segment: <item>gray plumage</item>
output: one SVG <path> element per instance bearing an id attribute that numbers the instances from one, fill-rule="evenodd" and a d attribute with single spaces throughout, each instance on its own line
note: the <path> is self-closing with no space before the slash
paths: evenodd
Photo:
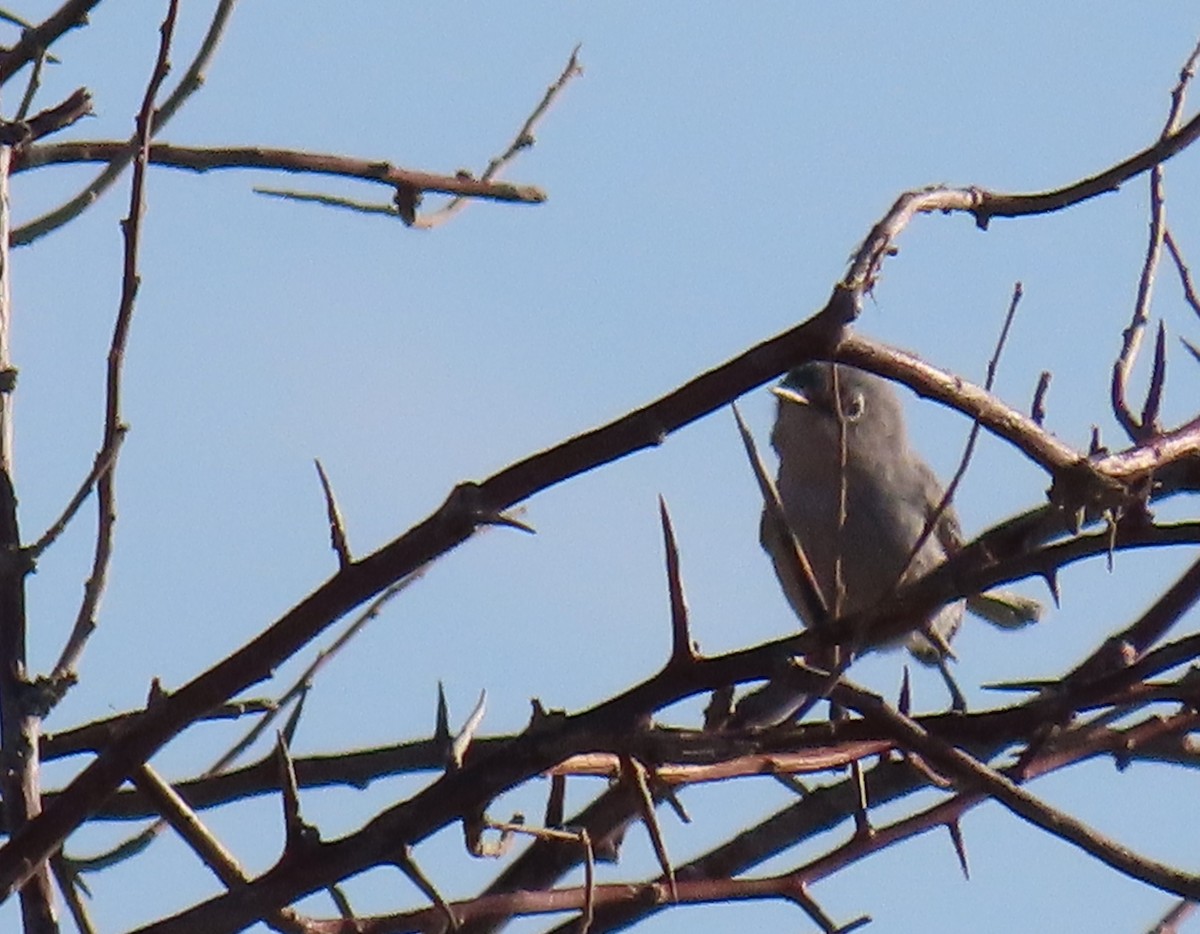
<path id="1" fill-rule="evenodd" d="M 779 459 L 777 486 L 787 523 L 811 563 L 815 579 L 834 618 L 872 607 L 895 590 L 911 550 L 944 493 L 934 473 L 909 444 L 901 402 L 887 380 L 841 364 L 836 369 L 841 425 L 834 393 L 835 371 L 833 364 L 813 362 L 793 369 L 775 390 L 779 406 L 771 440 Z M 948 645 L 962 622 L 964 605 L 998 625 L 1016 627 L 1038 619 L 1041 604 L 1017 594 L 995 591 L 939 608 L 929 626 Z M 963 539 L 955 511 L 948 506 L 913 559 L 904 579 L 920 578 L 962 547 Z M 759 535 L 793 608 L 807 626 L 804 601 L 788 568 L 783 531 L 765 510 Z M 921 662 L 941 667 L 957 703 L 962 699 L 945 669 L 944 652 L 919 630 L 902 641 Z M 842 469 L 839 433 L 845 430 L 845 516 L 839 527 Z M 839 593 L 835 568 L 839 554 L 841 588 Z"/>

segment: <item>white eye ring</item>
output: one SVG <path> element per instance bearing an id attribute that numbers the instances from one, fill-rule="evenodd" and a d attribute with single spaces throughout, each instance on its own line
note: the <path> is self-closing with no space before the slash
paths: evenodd
<path id="1" fill-rule="evenodd" d="M 864 394 L 860 391 L 855 391 L 850 396 L 842 411 L 843 418 L 848 422 L 857 422 L 863 415 L 865 411 L 865 399 Z"/>

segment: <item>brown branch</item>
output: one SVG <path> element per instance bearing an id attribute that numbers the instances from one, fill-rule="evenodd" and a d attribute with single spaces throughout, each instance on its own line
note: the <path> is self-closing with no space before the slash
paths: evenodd
<path id="1" fill-rule="evenodd" d="M 858 311 L 864 289 L 884 256 L 873 259 L 875 245 L 887 242 L 918 210 L 1001 208 L 1027 213 L 1046 208 L 1043 195 L 1007 201 L 969 189 L 943 196 L 926 191 L 903 201 L 869 237 L 844 284 L 836 287 L 825 309 L 810 320 L 704 374 L 666 396 L 611 423 L 520 461 L 479 484 L 461 484 L 429 518 L 381 549 L 340 572 L 248 644 L 151 707 L 134 728 L 115 740 L 42 814 L 0 848 L 0 892 L 22 881 L 25 865 L 45 858 L 143 761 L 193 719 L 264 676 L 355 605 L 465 540 L 476 529 L 480 516 L 495 516 L 539 491 L 661 441 L 667 435 L 778 374 L 802 359 L 830 356 Z M 565 738 L 543 747 L 540 735 L 534 748 L 518 743 L 513 756 L 482 777 L 469 767 L 441 779 L 410 802 L 380 816 L 363 830 L 369 837 L 389 832 L 394 847 L 400 828 L 417 839 L 433 830 L 450 801 L 460 814 L 464 803 L 494 794 L 574 752 Z M 192 918 L 230 911 L 248 919 L 261 906 L 328 882 L 347 866 L 373 859 L 373 844 L 351 851 L 347 847 L 365 842 L 351 838 L 324 846 L 323 859 L 290 868 L 286 876 L 268 873 L 240 895 L 236 907 L 220 901 L 193 909 Z M 686 691 L 709 690 L 748 677 L 763 677 L 770 669 L 765 653 L 734 653 L 719 660 L 702 660 L 690 676 Z M 671 678 L 665 677 L 636 687 L 569 724 L 574 730 L 637 715 L 671 695 Z M 1104 174 L 1125 179 L 1180 151 L 1200 133 L 1200 117 L 1178 133 Z M 1047 457 L 1060 456 L 1065 467 L 1079 464 L 1080 456 L 1047 436 L 1027 419 L 1014 413 L 1017 422 L 1002 420 Z M 914 609 L 935 590 L 934 574 L 897 595 L 898 606 Z M 1165 461 L 1162 452 L 1137 450 L 1109 466 L 1124 470 L 1140 458 L 1157 466 Z M 1166 436 L 1167 451 L 1194 451 L 1200 439 Z M 785 641 L 789 646 L 814 638 L 809 632 Z M 1081 182 L 1074 200 L 1087 196 L 1087 184 Z M 935 585 L 953 591 L 953 585 L 941 580 Z M 894 627 L 906 625 L 902 611 Z"/>
<path id="2" fill-rule="evenodd" d="M 60 206 L 13 231 L 10 240 L 15 245 L 27 244 L 71 220 L 96 201 L 102 192 L 113 184 L 135 156 L 137 149 L 136 136 L 127 142 L 127 152 L 111 162 L 75 196 Z M 152 134 L 157 135 L 188 98 L 203 85 L 204 72 L 224 32 L 236 0 L 220 0 L 215 8 L 207 31 L 200 45 L 176 87 L 154 114 Z"/>
<path id="3" fill-rule="evenodd" d="M 1143 658 L 1152 645 L 1160 640 L 1200 598 L 1200 559 L 1191 565 L 1170 588 L 1157 599 L 1153 605 L 1125 630 L 1105 640 L 1102 646 L 1062 679 L 1062 685 L 1070 685 L 1080 681 L 1087 681 L 1124 670 Z"/>
<path id="4" fill-rule="evenodd" d="M 1191 272 L 1171 231 L 1167 229 L 1164 233 L 1164 241 L 1174 262 L 1186 302 L 1199 317 L 1200 315 L 1200 295 L 1197 291 Z"/>
<path id="5" fill-rule="evenodd" d="M 0 85 L 4 84 L 25 65 L 33 61 L 53 44 L 61 35 L 69 30 L 87 24 L 87 13 L 99 4 L 100 0 L 68 0 L 57 11 L 36 27 L 25 30 L 17 44 L 0 55 Z"/>
<path id="6" fill-rule="evenodd" d="M 1119 452 L 1113 454 L 1101 449 L 1087 458 L 1056 438 L 1029 418 L 975 386 L 912 355 L 853 333 L 848 335 L 828 357 L 901 382 L 922 396 L 935 400 L 980 421 L 987 430 L 1013 445 L 1052 475 L 1054 482 L 1050 501 L 1065 507 L 1085 506 L 1092 510 L 1125 505 L 1130 501 L 1144 499 L 1143 486 L 1162 469 L 1200 454 L 1200 418 Z"/>
<path id="7" fill-rule="evenodd" d="M 145 182 L 154 100 L 169 70 L 169 55 L 179 0 L 170 0 L 167 15 L 160 29 L 161 37 L 157 58 L 135 121 L 138 146 L 132 175 L 129 214 L 122 224 L 124 243 L 122 290 L 108 354 L 105 391 L 105 414 L 101 452 L 113 451 L 107 468 L 97 479 L 98 523 L 91 571 L 74 626 L 51 678 L 54 682 L 69 684 L 75 680 L 75 667 L 90 636 L 96 627 L 96 613 L 106 584 L 113 543 L 113 532 L 116 519 L 115 476 L 120 440 L 126 429 L 121 418 L 122 375 L 125 351 L 140 279 L 138 268 L 142 220 L 145 209 Z"/>
<path id="8" fill-rule="evenodd" d="M 547 89 L 542 99 L 529 116 L 505 151 L 491 160 L 480 176 L 481 181 L 491 181 L 522 152 L 535 144 L 534 129 L 573 77 L 582 74 L 583 70 L 578 62 L 579 44 L 573 50 L 566 65 L 560 75 Z M 423 229 L 430 229 L 446 221 L 461 209 L 466 203 L 463 197 L 457 196 L 436 211 L 416 216 L 411 225 Z"/>
<path id="9" fill-rule="evenodd" d="M 6 240 L 11 221 L 9 174 L 14 148 L 0 144 L 0 372 L 5 380 L 0 392 L 0 793 L 6 825 L 19 829 L 41 813 L 39 742 L 42 712 L 29 678 L 25 582 L 33 564 L 21 552 L 17 498 L 13 477 L 13 399 L 15 372 L 12 363 L 11 253 Z M 20 909 L 25 932 L 52 934 L 58 930 L 48 858 L 54 854 L 50 851 L 27 868 L 28 883 L 20 889 Z"/>
<path id="10" fill-rule="evenodd" d="M 895 251 L 895 240 L 917 214 L 966 212 L 972 215 L 981 229 L 985 229 L 993 217 L 1020 217 L 1060 211 L 1100 195 L 1118 190 L 1120 185 L 1177 155 L 1200 137 L 1200 114 L 1177 131 L 1124 161 L 1097 174 L 1056 190 L 1032 194 L 1004 194 L 977 187 L 957 188 L 938 186 L 904 193 L 870 233 L 853 258 L 841 287 L 859 298 L 872 289 L 884 260 Z"/>
<path id="11" fill-rule="evenodd" d="M 135 774 L 133 781 L 139 790 L 202 861 L 226 887 L 233 888 L 245 883 L 250 878 L 231 852 L 206 828 L 196 813 L 178 793 L 150 766 L 143 764 Z"/>
<path id="12" fill-rule="evenodd" d="M 1181 924 L 1197 909 L 1197 903 L 1193 901 L 1182 900 L 1177 903 L 1149 930 L 1148 934 L 1178 934 Z"/>
<path id="13" fill-rule="evenodd" d="M 91 469 L 60 515 L 34 544 L 25 549 L 30 559 L 35 561 L 56 541 L 76 514 L 101 477 L 107 474 L 113 463 L 126 433 L 125 426 L 118 426 L 118 430 L 114 435 L 111 446 L 104 448 L 97 453 Z"/>
<path id="14" fill-rule="evenodd" d="M 853 814 L 855 793 L 852 780 L 848 779 L 815 790 L 799 801 L 677 869 L 679 879 L 710 879 L 737 876 L 801 842 L 834 829 Z M 857 862 L 899 842 L 950 824 L 987 798 L 979 792 L 969 790 L 892 823 L 874 828 L 870 838 L 856 836 L 789 873 L 800 883 L 811 884 L 831 876 Z M 1087 740 L 1071 744 L 1065 755 L 1040 759 L 1034 767 L 1038 776 L 1105 752 L 1139 746 L 1146 727 L 1157 729 L 1159 718 L 1155 717 L 1122 731 L 1090 729 Z M 870 799 L 876 806 L 893 801 L 926 786 L 922 776 L 898 760 L 884 760 L 866 774 Z M 596 917 L 596 925 L 603 931 L 631 925 L 666 906 L 629 903 L 610 906 Z M 956 742 L 968 742 L 977 756 L 990 757 L 1008 745 L 996 735 L 990 741 L 961 737 Z M 1196 724 L 1197 715 L 1193 714 L 1171 726 L 1185 731 Z M 521 888 L 542 888 L 547 881 L 525 878 Z M 495 927 L 475 924 L 468 929 L 472 934 Z M 554 934 L 568 934 L 566 926 L 555 929 Z M 1009 710 L 995 716 L 1009 716 Z"/>
<path id="15" fill-rule="evenodd" d="M 84 117 L 93 114 L 91 94 L 85 88 L 79 88 L 59 104 L 39 112 L 25 121 L 30 139 L 35 140 L 59 131 L 73 124 Z"/>
<path id="16" fill-rule="evenodd" d="M 1126 402 L 1126 388 L 1149 317 L 1155 275 L 1160 264 L 1166 229 L 1162 165 L 1151 168 L 1150 179 L 1151 211 L 1149 238 L 1130 322 L 1122 336 L 1122 346 L 1113 367 L 1111 383 L 1111 402 L 1115 417 L 1131 441 L 1141 440 L 1155 433 L 1156 426 L 1134 415 Z M 1188 85 L 1194 76 L 1197 61 L 1200 57 L 1199 42 L 1180 71 L 1179 79 L 1171 94 L 1171 102 L 1161 136 L 1163 141 L 1177 132 Z"/>
<path id="17" fill-rule="evenodd" d="M 924 728 L 950 742 L 969 745 L 976 755 L 991 755 L 1046 722 L 1052 722 L 1091 703 L 1121 703 L 1104 692 L 1151 677 L 1156 673 L 1192 661 L 1200 652 L 1200 635 L 1150 653 L 1133 667 L 1098 684 L 1079 685 L 1065 694 L 1043 694 L 1023 706 L 990 713 L 920 719 Z M 720 865 L 716 871 L 735 871 L 726 861 L 737 860 L 737 869 L 744 869 L 749 864 L 739 861 L 749 845 L 766 847 L 762 860 L 794 843 L 801 831 L 795 821 L 814 822 L 812 832 L 831 828 L 837 817 L 853 813 L 854 788 L 849 781 L 833 789 L 818 789 L 752 841 L 745 834 L 724 853 L 713 857 Z M 573 865 L 566 853 L 534 847 L 520 857 L 489 888 L 489 892 L 546 887 Z M 869 800 L 878 805 L 925 784 L 926 778 L 906 765 L 884 764 L 867 775 Z M 631 805 L 614 792 L 608 792 L 568 823 L 587 827 L 594 838 L 601 839 L 628 820 Z M 1108 546 L 1106 535 L 1053 547 L 1065 559 L 1076 560 L 1085 553 L 1102 554 Z M 960 734 L 954 724 L 991 722 L 996 732 L 970 727 Z M 849 731 L 843 738 L 866 742 L 881 737 Z M 1200 542 L 1200 527 L 1190 523 L 1186 537 L 1192 543 Z M 1144 691 L 1140 696 L 1149 701 L 1152 697 L 1167 698 Z M 954 558 L 941 573 L 954 574 L 949 565 L 962 559 Z M 695 864 L 680 869 L 680 874 L 695 871 Z M 471 927 L 472 934 L 492 927 Z M 796 652 L 798 640 L 788 640 Z M 843 729 L 855 730 L 853 723 Z"/>
<path id="18" fill-rule="evenodd" d="M 431 192 L 509 202 L 540 203 L 547 197 L 538 187 L 480 180 L 453 175 L 442 175 L 397 167 L 386 161 L 360 159 L 339 155 L 260 147 L 201 148 L 155 143 L 149 149 L 149 163 L 159 166 L 201 172 L 228 169 L 269 169 L 278 171 L 311 173 L 369 181 L 392 187 L 405 187 L 420 192 Z M 23 150 L 14 173 L 50 165 L 105 162 L 113 162 L 127 155 L 130 143 L 118 141 L 74 141 L 31 146 Z"/>
<path id="19" fill-rule="evenodd" d="M 1073 844 L 1111 867 L 1135 879 L 1190 899 L 1200 898 L 1200 877 L 1140 855 L 1084 823 L 1044 803 L 1011 780 L 968 754 L 934 738 L 914 722 L 891 708 L 876 697 L 840 689 L 836 692 L 845 705 L 888 727 L 905 747 L 913 750 L 960 783 L 964 789 L 978 789 L 1017 815 L 1053 835 Z"/>
<path id="20" fill-rule="evenodd" d="M 294 703 L 296 712 L 316 676 L 368 623 L 379 615 L 384 605 L 423 576 L 424 570 L 420 569 L 387 589 L 347 626 L 328 648 L 321 651 L 296 679 L 275 701 L 263 706 L 264 715 L 235 743 L 210 766 L 199 779 L 184 784 L 188 791 L 189 800 L 218 803 L 204 793 L 206 787 L 221 786 L 229 790 L 233 787 L 240 787 L 244 790 L 235 794 L 264 792 L 276 788 L 278 767 L 272 762 L 266 786 L 257 785 L 259 764 L 239 773 L 231 773 L 222 771 L 235 761 Z M 75 862 L 91 871 L 106 868 L 141 851 L 162 830 L 162 822 L 158 822 L 97 856 Z M 365 772 L 348 781 L 359 787 L 368 779 Z M 246 778 L 255 773 L 250 786 L 239 785 L 239 778 Z M 230 714 L 240 715 L 236 709 Z M 111 727 L 106 730 L 111 737 Z"/>
<path id="21" fill-rule="evenodd" d="M 89 894 L 86 886 L 60 853 L 50 860 L 57 884 L 74 922 L 79 934 L 98 934 L 98 930 L 92 920 L 86 904 L 80 894 Z"/>
<path id="22" fill-rule="evenodd" d="M 1151 215 L 1149 239 L 1130 323 L 1122 334 L 1122 345 L 1112 370 L 1110 395 L 1114 415 L 1130 440 L 1136 442 L 1152 434 L 1152 430 L 1134 415 L 1126 400 L 1127 383 L 1139 350 L 1142 337 L 1150 319 L 1150 306 L 1155 275 L 1161 259 L 1164 230 L 1165 197 L 1163 191 L 1161 166 L 1155 166 L 1151 171 L 1150 181 L 1151 199 Z"/>

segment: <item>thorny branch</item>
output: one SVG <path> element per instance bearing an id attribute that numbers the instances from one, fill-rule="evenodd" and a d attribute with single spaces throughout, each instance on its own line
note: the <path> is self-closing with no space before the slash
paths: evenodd
<path id="1" fill-rule="evenodd" d="M 13 845 L 39 851 L 97 807 L 115 780 L 205 707 L 231 695 L 265 673 L 265 662 L 286 657 L 347 609 L 393 578 L 465 539 L 484 517 L 497 515 L 534 492 L 646 446 L 807 357 L 831 358 L 867 365 L 963 411 L 1032 456 L 1055 476 L 1057 512 L 1145 497 L 1141 486 L 1152 470 L 1166 488 L 1180 489 L 1195 479 L 1188 466 L 1200 449 L 1200 431 L 1192 424 L 1147 444 L 1114 454 L 1084 455 L 1062 444 L 1029 419 L 984 393 L 899 353 L 846 332 L 891 243 L 915 213 L 932 210 L 965 209 L 980 217 L 1058 209 L 1104 190 L 1093 179 L 1049 196 L 1001 196 L 970 190 L 935 189 L 904 197 L 873 232 L 826 308 L 800 326 L 754 348 L 629 416 L 516 464 L 480 484 L 459 486 L 441 509 L 404 536 L 345 569 L 246 648 L 150 708 L 136 727 L 113 743 Z M 668 671 L 595 708 L 518 737 L 505 751 L 468 761 L 412 798 L 383 813 L 357 833 L 327 844 L 256 879 L 236 897 L 219 897 L 157 927 L 165 931 L 201 924 L 234 926 L 384 858 L 383 840 L 417 842 L 462 810 L 464 800 L 483 801 L 555 764 L 585 741 L 590 747 L 645 713 L 682 696 L 768 673 L 780 647 L 802 651 L 816 642 L 811 633 L 752 650 L 698 661 L 684 673 Z M 1020 547 L 969 548 L 938 571 L 900 590 L 892 607 L 867 612 L 873 622 L 849 629 L 891 636 L 906 631 L 923 612 L 947 599 L 1029 573 L 1068 553 L 1036 549 L 1036 515 L 1021 531 Z M 1194 138 L 1199 124 L 1194 121 L 1150 150 L 1099 176 L 1109 188 L 1175 153 Z M 0 850 L 0 879 L 20 877 Z M 1002 545 L 1010 529 L 985 539 L 989 546 Z M 1055 531 L 1042 533 L 1051 538 L 1063 535 L 1060 519 Z M 1138 531 L 1118 529 L 1118 541 Z"/>
<path id="2" fill-rule="evenodd" d="M 439 557 L 537 492 L 651 445 L 804 359 L 836 359 L 888 376 L 968 416 L 1043 467 L 1051 478 L 1050 503 L 985 533 L 935 571 L 900 588 L 886 605 L 864 610 L 844 628 L 883 641 L 906 634 L 937 605 L 1028 575 L 1051 576 L 1072 562 L 1124 549 L 1200 543 L 1200 523 L 1154 524 L 1147 508 L 1156 498 L 1200 488 L 1200 417 L 1167 432 L 1156 424 L 1164 351 L 1140 421 L 1123 405 L 1124 382 L 1149 310 L 1149 287 L 1164 244 L 1188 284 L 1182 253 L 1162 221 L 1159 167 L 1200 136 L 1200 116 L 1178 127 L 1189 61 L 1159 142 L 1116 166 L 1057 191 L 1025 195 L 940 187 L 904 194 L 867 237 L 825 307 L 807 320 L 622 418 L 516 463 L 479 484 L 461 483 L 429 518 L 371 555 L 354 561 L 328 493 L 340 567 L 331 578 L 250 643 L 172 694 L 157 692 L 143 710 L 92 732 L 96 757 L 67 787 L 15 816 L 5 787 L 9 840 L 0 850 L 0 883 L 8 893 L 44 875 L 48 859 L 71 896 L 79 882 L 59 851 L 67 835 L 89 818 L 163 814 L 231 890 L 151 927 L 155 931 L 231 930 L 264 918 L 305 931 L 425 930 L 450 918 L 470 930 L 485 930 L 515 914 L 582 909 L 584 927 L 599 931 L 672 902 L 781 897 L 799 905 L 823 931 L 844 930 L 827 917 L 808 892 L 810 883 L 892 843 L 944 825 L 958 835 L 958 816 L 980 801 L 993 799 L 1134 877 L 1194 899 L 1200 894 L 1198 878 L 1139 856 L 1035 798 L 1022 784 L 1037 775 L 1096 755 L 1112 755 L 1119 765 L 1142 756 L 1200 766 L 1200 759 L 1184 741 L 1197 726 L 1198 688 L 1193 674 L 1160 683 L 1148 680 L 1200 658 L 1200 635 L 1159 643 L 1200 593 L 1198 562 L 1147 614 L 1045 690 L 1008 707 L 965 715 L 913 717 L 842 680 L 832 687 L 834 699 L 860 717 L 768 731 L 666 733 L 648 725 L 652 714 L 683 698 L 774 674 L 781 656 L 836 647 L 835 634 L 815 631 L 714 657 L 700 657 L 690 645 L 679 555 L 664 511 L 674 638 L 671 658 L 657 675 L 592 708 L 572 715 L 537 711 L 528 729 L 513 737 L 479 738 L 472 728 L 450 767 L 438 737 L 416 748 L 385 751 L 366 764 L 349 755 L 327 762 L 287 759 L 288 844 L 277 866 L 251 878 L 201 825 L 194 809 L 273 790 L 253 768 L 170 785 L 147 762 L 166 742 L 269 673 L 350 610 L 373 597 L 384 599 Z M 1060 210 L 1115 188 L 1144 171 L 1153 173 L 1155 221 L 1128 351 L 1121 360 L 1120 412 L 1133 444 L 1123 451 L 1077 451 L 989 392 L 910 356 L 849 331 L 901 232 L 918 213 L 966 211 L 978 222 Z M 114 509 L 111 483 L 121 434 L 121 366 L 138 281 L 137 252 L 146 168 L 150 163 L 197 170 L 252 166 L 364 178 L 405 190 L 520 201 L 540 201 L 537 189 L 492 182 L 494 172 L 531 139 L 532 126 L 577 69 L 575 55 L 510 147 L 479 179 L 412 172 L 384 163 L 265 149 L 201 150 L 150 142 L 172 110 L 152 106 L 164 78 L 176 5 L 172 3 L 132 142 L 25 144 L 13 153 L 17 170 L 64 162 L 104 161 L 107 174 L 134 160 L 130 215 L 125 223 L 124 289 L 110 350 L 104 441 L 90 475 L 39 551 L 67 521 L 95 482 L 101 514 L 93 581 L 54 678 L 67 682 L 90 630 L 108 562 Z M 655 832 L 664 878 L 636 884 L 595 885 L 590 869 L 593 851 L 615 855 L 619 845 L 609 838 L 639 806 L 654 827 L 650 801 L 668 786 L 767 772 L 798 773 L 862 762 L 869 755 L 881 758 L 866 774 L 867 807 L 925 787 L 937 771 L 956 784 L 953 794 L 930 808 L 853 840 L 792 871 L 760 879 L 733 878 L 737 872 L 855 812 L 850 782 L 820 788 L 795 805 L 805 816 L 767 824 L 690 864 L 673 868 Z M 301 896 L 371 867 L 402 864 L 418 875 L 409 848 L 466 814 L 486 823 L 485 809 L 497 795 L 538 775 L 618 774 L 637 776 L 602 796 L 572 823 L 578 832 L 547 831 L 478 898 L 451 904 L 435 893 L 436 908 L 376 919 L 302 920 L 287 906 Z M 321 841 L 299 822 L 299 787 L 358 781 L 415 768 L 444 770 L 438 779 L 339 840 Z M 0 58 L 0 82 L 34 59 L 93 4 L 69 3 Z M 586 886 L 550 890 L 563 870 L 588 860 Z M 830 691 L 828 675 L 796 665 L 793 675 L 812 690 Z M 991 760 L 1010 746 L 1025 749 L 1016 766 L 1003 771 Z M 1112 723 L 1144 709 L 1147 715 L 1133 725 Z M 47 896 L 32 904 L 52 923 Z M 1104 519 L 1110 524 L 1098 533 L 1079 531 Z M 233 7 L 221 3 L 214 25 Z M 116 792 L 127 778 L 137 789 Z"/>

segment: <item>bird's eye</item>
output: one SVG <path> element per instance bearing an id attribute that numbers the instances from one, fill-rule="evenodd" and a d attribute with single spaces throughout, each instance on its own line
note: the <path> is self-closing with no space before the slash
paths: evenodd
<path id="1" fill-rule="evenodd" d="M 842 414 L 846 421 L 851 423 L 856 422 L 862 417 L 865 411 L 865 399 L 862 391 L 855 391 L 849 395 L 848 399 L 844 403 Z"/>

